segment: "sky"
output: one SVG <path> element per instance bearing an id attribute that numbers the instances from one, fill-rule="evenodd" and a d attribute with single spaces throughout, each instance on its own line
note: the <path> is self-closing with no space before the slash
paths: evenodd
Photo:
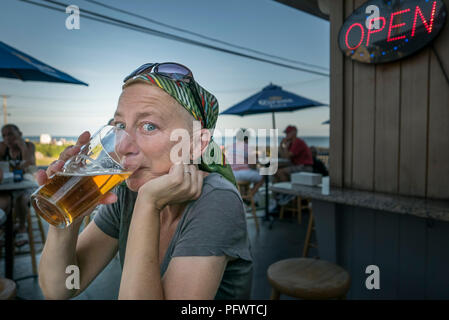
<path id="1" fill-rule="evenodd" d="M 279 85 L 286 90 L 329 105 L 329 77 L 306 73 L 170 40 L 89 20 L 83 17 L 83 8 L 137 24 L 237 51 L 242 51 L 176 31 L 81 0 L 71 0 L 66 4 L 77 5 L 81 10 L 80 29 L 68 30 L 66 26 L 67 13 L 52 11 L 17 0 L 2 0 L 0 14 L 1 41 L 90 85 L 88 87 L 79 85 L 0 79 L 0 94 L 8 95 L 8 122 L 17 124 L 25 136 L 39 135 L 46 132 L 54 136 L 77 136 L 85 130 L 94 131 L 113 116 L 121 90 L 122 79 L 139 66 L 148 62 L 176 61 L 189 67 L 193 72 L 196 81 L 216 96 L 219 102 L 220 112 L 247 98 L 271 83 Z M 329 68 L 329 22 L 271 0 L 194 0 L 190 1 L 172 0 L 97 0 L 104 3 L 177 27 L 271 54 Z M 290 124 L 299 126 L 299 136 L 329 136 L 329 125 L 320 124 L 329 118 L 329 106 L 323 106 L 299 111 L 276 114 L 276 127 L 283 128 Z M 219 116 L 216 127 L 220 129 L 249 128 L 259 129 L 272 127 L 271 113 L 244 117 L 225 115 Z M 0 119 L 3 125 L 3 114 Z"/>

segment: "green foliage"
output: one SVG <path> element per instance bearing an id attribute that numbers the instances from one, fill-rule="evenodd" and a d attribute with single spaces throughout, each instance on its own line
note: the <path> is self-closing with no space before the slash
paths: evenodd
<path id="1" fill-rule="evenodd" d="M 58 158 L 60 153 L 69 145 L 56 146 L 58 145 L 49 144 L 46 144 L 34 143 L 36 151 L 42 153 L 45 157 Z"/>

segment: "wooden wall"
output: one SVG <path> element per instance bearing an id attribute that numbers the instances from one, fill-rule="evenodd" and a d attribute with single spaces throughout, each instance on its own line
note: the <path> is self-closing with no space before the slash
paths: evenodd
<path id="1" fill-rule="evenodd" d="M 343 55 L 337 44 L 338 33 L 343 22 L 364 0 L 334 0 L 330 2 L 331 72 L 330 123 L 330 154 L 329 163 L 332 186 L 439 199 L 449 199 L 449 88 L 437 59 L 431 48 L 427 47 L 411 57 L 392 63 L 373 65 L 356 62 Z M 445 70 L 449 74 L 449 21 L 433 44 L 443 62 Z M 449 9 L 449 0 L 444 0 L 447 8 Z"/>
<path id="2" fill-rule="evenodd" d="M 314 200 L 313 204 L 316 226 L 316 233 L 320 259 L 337 263 L 351 274 L 351 286 L 347 296 L 348 299 L 449 299 L 449 273 L 447 269 L 449 262 L 449 223 L 441 221 L 430 220 L 413 216 L 319 201 Z M 365 284 L 367 277 L 366 268 L 370 265 L 376 265 L 380 272 L 380 290 L 368 290 Z"/>

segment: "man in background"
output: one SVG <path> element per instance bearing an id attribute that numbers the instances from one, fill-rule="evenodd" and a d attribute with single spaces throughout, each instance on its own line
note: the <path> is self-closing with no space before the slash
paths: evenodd
<path id="1" fill-rule="evenodd" d="M 310 149 L 312 153 L 313 163 L 313 172 L 321 174 L 324 177 L 329 176 L 329 174 L 325 164 L 317 157 L 317 150 L 315 147 L 311 147 Z"/>
<path id="2" fill-rule="evenodd" d="M 278 169 L 278 170 L 274 177 L 274 181 L 277 182 L 290 181 L 292 173 L 299 172 L 313 172 L 313 163 L 312 152 L 304 141 L 297 136 L 297 130 L 296 126 L 290 125 L 284 130 L 286 137 L 281 142 L 279 152 L 280 157 L 290 160 L 290 164 L 286 167 Z"/>

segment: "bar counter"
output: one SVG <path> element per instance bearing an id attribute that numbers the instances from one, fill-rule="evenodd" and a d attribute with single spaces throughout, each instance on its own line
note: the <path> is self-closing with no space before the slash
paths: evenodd
<path id="1" fill-rule="evenodd" d="M 449 201 L 430 200 L 414 197 L 394 195 L 331 187 L 329 195 L 322 194 L 321 188 L 285 183 L 277 183 L 269 189 L 274 192 L 296 195 L 312 201 L 312 209 L 315 225 L 315 231 L 311 237 L 316 239 L 319 258 L 338 264 L 351 274 L 351 289 L 347 295 L 348 299 L 449 299 L 449 274 L 447 270 L 449 263 Z M 369 290 L 365 283 L 370 274 L 365 270 L 373 265 L 378 267 L 380 275 L 380 290 Z"/>
<path id="2" fill-rule="evenodd" d="M 449 222 L 449 201 L 423 199 L 414 197 L 393 195 L 374 192 L 346 189 L 331 187 L 329 195 L 322 194 L 321 187 L 316 187 L 294 184 L 287 182 L 274 184 L 270 189 L 275 192 L 296 195 L 306 199 L 312 199 L 329 202 L 367 208 L 401 214 L 406 214 L 424 218 L 429 218 Z"/>

